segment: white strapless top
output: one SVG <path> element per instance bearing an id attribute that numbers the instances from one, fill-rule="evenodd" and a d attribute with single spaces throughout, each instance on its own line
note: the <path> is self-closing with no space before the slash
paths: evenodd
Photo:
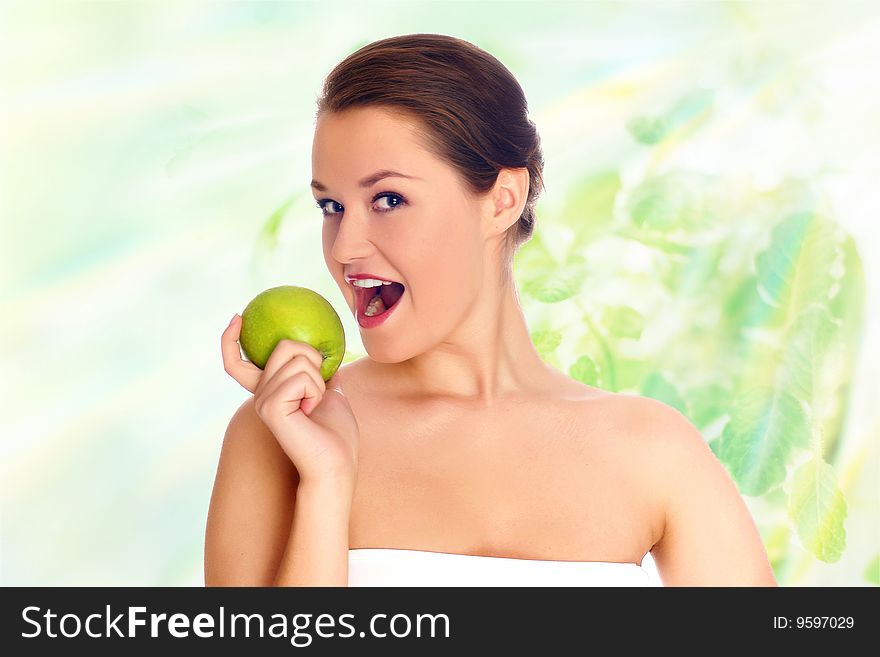
<path id="1" fill-rule="evenodd" d="M 642 566 L 632 563 L 585 561 L 587 562 L 536 560 L 391 548 L 358 548 L 349 550 L 349 586 L 573 586 L 651 586 L 649 574 Z"/>

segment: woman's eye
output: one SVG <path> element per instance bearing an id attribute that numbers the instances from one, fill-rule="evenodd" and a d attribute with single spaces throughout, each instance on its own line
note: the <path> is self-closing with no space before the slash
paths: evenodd
<path id="1" fill-rule="evenodd" d="M 388 199 L 396 199 L 397 203 L 389 206 L 381 211 L 389 211 L 394 209 L 403 203 L 404 199 L 398 195 L 393 193 L 387 192 L 389 193 L 382 193 L 378 195 L 374 198 L 374 202 L 378 200 L 383 198 Z"/>
<path id="2" fill-rule="evenodd" d="M 373 204 L 381 199 L 387 199 L 389 204 L 384 207 L 380 207 L 379 212 L 389 212 L 406 203 L 405 199 L 401 196 L 395 193 L 388 192 L 384 192 L 376 195 L 373 199 Z M 340 204 L 330 199 L 322 199 L 316 202 L 317 207 L 322 210 L 324 216 L 339 214 L 344 210 Z M 343 209 L 330 211 L 328 207 L 338 206 Z"/>
<path id="3" fill-rule="evenodd" d="M 331 204 L 340 205 L 337 203 L 329 199 L 323 199 L 316 202 L 317 207 L 322 210 L 322 215 L 327 216 L 333 214 L 337 214 L 337 212 L 330 212 L 326 209 L 325 204 Z"/>

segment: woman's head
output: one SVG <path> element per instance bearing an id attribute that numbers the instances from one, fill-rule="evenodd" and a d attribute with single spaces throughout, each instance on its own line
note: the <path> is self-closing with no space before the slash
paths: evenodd
<path id="1" fill-rule="evenodd" d="M 543 156 L 536 126 L 528 117 L 527 101 L 517 80 L 497 59 L 466 41 L 444 35 L 416 34 L 389 38 L 364 46 L 337 65 L 326 78 L 318 106 L 313 158 L 314 193 L 325 213 L 324 236 L 325 261 L 343 290 L 352 290 L 344 275 L 366 271 L 404 283 L 408 291 L 401 300 L 427 312 L 429 304 L 449 309 L 451 322 L 468 309 L 488 274 L 503 287 L 511 283 L 512 258 L 517 248 L 531 237 L 535 219 L 535 203 L 542 187 Z M 493 236 L 485 218 L 491 201 L 493 209 L 499 197 L 510 201 L 509 211 L 495 214 L 510 220 Z M 385 168 L 413 176 L 413 180 L 393 177 L 364 188 L 359 185 L 362 178 Z M 512 194 L 499 192 L 502 185 L 516 191 Z M 495 246 L 488 254 L 484 246 L 491 240 Z M 388 319 L 392 323 L 401 306 Z M 353 305 L 353 293 L 346 296 Z"/>

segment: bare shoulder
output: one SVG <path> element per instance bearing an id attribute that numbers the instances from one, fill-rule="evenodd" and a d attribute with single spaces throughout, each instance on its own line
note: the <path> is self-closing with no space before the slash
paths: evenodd
<path id="1" fill-rule="evenodd" d="M 642 476 L 657 496 L 664 511 L 661 535 L 651 552 L 665 586 L 775 586 L 776 582 L 755 523 L 745 502 L 727 471 L 711 450 L 697 427 L 679 410 L 660 401 L 635 395 L 619 394 L 613 400 L 626 411 L 628 438 L 642 456 Z"/>
<path id="2" fill-rule="evenodd" d="M 295 466 L 285 454 L 272 433 L 255 411 L 253 396 L 249 396 L 235 412 L 230 420 L 223 440 L 207 517 L 204 552 L 205 583 L 209 586 L 268 586 L 272 584 L 289 532 L 299 478 Z"/>
<path id="3" fill-rule="evenodd" d="M 364 373 L 365 368 L 369 366 L 371 360 L 367 357 L 363 357 L 353 361 L 351 361 L 340 366 L 334 374 L 326 383 L 327 389 L 334 388 L 342 389 L 344 393 L 348 391 L 348 388 L 352 388 L 358 385 Z"/>
<path id="4" fill-rule="evenodd" d="M 585 448 L 602 455 L 607 469 L 615 468 L 614 478 L 625 485 L 626 497 L 633 502 L 638 502 L 643 513 L 642 521 L 648 525 L 651 541 L 645 546 L 646 551 L 663 536 L 668 504 L 667 494 L 669 487 L 668 475 L 671 453 L 681 448 L 670 447 L 675 442 L 693 442 L 693 434 L 687 437 L 680 427 L 688 421 L 675 409 L 653 399 L 636 395 L 600 390 L 579 403 L 581 421 L 585 422 L 582 434 L 589 443 Z"/>
<path id="5" fill-rule="evenodd" d="M 631 462 L 639 469 L 639 479 L 652 498 L 656 500 L 662 511 L 664 526 L 674 502 L 673 488 L 681 475 L 695 468 L 710 468 L 716 477 L 726 475 L 700 432 L 686 416 L 675 407 L 653 398 L 627 393 L 611 393 L 602 399 L 618 423 L 619 430 L 615 435 L 615 440 L 622 441 L 632 456 Z"/>
<path id="6" fill-rule="evenodd" d="M 258 415 L 255 407 L 253 395 L 249 395 L 240 405 L 231 418 L 224 438 L 223 449 L 229 452 L 234 452 L 236 458 L 241 459 L 247 454 L 248 460 L 253 459 L 257 454 L 272 460 L 277 458 L 282 469 L 295 476 L 296 472 L 295 468 L 281 448 L 274 435 Z"/>
<path id="7" fill-rule="evenodd" d="M 669 450 L 704 445 L 700 434 L 684 415 L 675 408 L 655 399 L 634 394 L 614 392 L 583 385 L 579 399 L 580 416 L 588 420 L 591 425 L 606 428 L 605 438 L 622 448 L 651 452 L 654 457 L 668 454 Z"/>
<path id="8" fill-rule="evenodd" d="M 617 406 L 628 429 L 626 435 L 636 442 L 637 447 L 650 450 L 653 456 L 660 458 L 665 457 L 673 459 L 686 458 L 695 452 L 702 453 L 709 449 L 700 432 L 683 413 L 673 406 L 652 398 L 628 393 L 614 393 L 611 398 Z"/>

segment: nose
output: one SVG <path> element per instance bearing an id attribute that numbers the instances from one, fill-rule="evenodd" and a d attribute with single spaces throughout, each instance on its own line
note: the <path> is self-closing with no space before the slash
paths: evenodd
<path id="1" fill-rule="evenodd" d="M 366 256 L 374 249 L 369 236 L 369 223 L 365 214 L 346 210 L 344 218 L 336 222 L 334 229 L 336 234 L 331 233 L 330 237 L 332 241 L 330 251 L 331 255 L 337 262 L 344 263 Z"/>

